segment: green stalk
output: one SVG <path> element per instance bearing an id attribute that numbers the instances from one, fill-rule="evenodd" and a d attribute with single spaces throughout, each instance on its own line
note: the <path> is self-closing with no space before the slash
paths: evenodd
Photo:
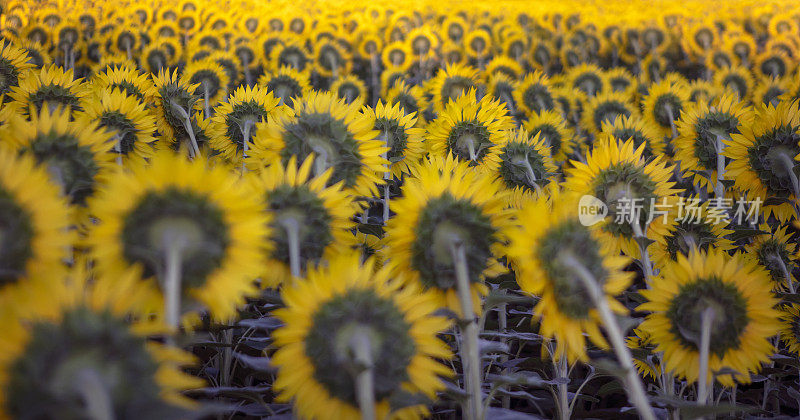
<path id="1" fill-rule="evenodd" d="M 468 397 L 464 409 L 463 417 L 468 420 L 477 420 L 482 419 L 481 408 L 481 369 L 478 342 L 478 329 L 472 305 L 472 296 L 467 265 L 465 244 L 457 239 L 451 242 L 451 252 L 456 271 L 457 289 L 462 314 L 463 332 L 461 344 L 462 348 L 462 362 L 465 386 Z"/>

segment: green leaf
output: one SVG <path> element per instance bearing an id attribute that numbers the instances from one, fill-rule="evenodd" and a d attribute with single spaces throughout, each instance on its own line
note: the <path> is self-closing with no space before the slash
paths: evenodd
<path id="1" fill-rule="evenodd" d="M 382 238 L 384 234 L 384 228 L 382 224 L 358 223 L 357 230 L 362 233 L 375 236 Z"/>
<path id="2" fill-rule="evenodd" d="M 672 398 L 660 396 L 650 398 L 653 400 L 675 408 L 680 409 L 681 419 L 694 419 L 702 417 L 708 417 L 718 415 L 727 415 L 735 413 L 744 413 L 756 411 L 756 407 L 741 405 L 735 405 L 723 403 L 716 405 L 699 405 L 695 402 L 691 402 L 676 398 Z"/>
<path id="3" fill-rule="evenodd" d="M 731 240 L 735 242 L 752 238 L 752 237 L 768 233 L 758 229 L 748 228 L 739 228 L 733 227 L 733 233 L 729 234 L 728 237 Z"/>
<path id="4" fill-rule="evenodd" d="M 497 289 L 489 292 L 485 299 L 485 310 L 490 310 L 498 306 L 503 303 L 528 304 L 533 304 L 533 299 L 529 297 L 515 295 L 506 292 L 503 290 Z"/>

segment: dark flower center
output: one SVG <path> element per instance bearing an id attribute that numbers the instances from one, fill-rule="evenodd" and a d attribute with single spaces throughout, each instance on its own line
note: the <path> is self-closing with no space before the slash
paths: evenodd
<path id="1" fill-rule="evenodd" d="M 15 202 L 13 196 L 0 188 L 0 286 L 14 282 L 25 275 L 27 262 L 33 255 L 32 243 L 34 232 L 30 214 Z"/>
<path id="2" fill-rule="evenodd" d="M 271 226 L 273 234 L 271 238 L 275 245 L 271 257 L 289 265 L 290 261 L 288 236 L 283 223 L 285 219 L 292 218 L 297 222 L 300 254 L 300 266 L 305 267 L 310 263 L 316 263 L 322 258 L 325 248 L 334 240 L 330 225 L 332 219 L 320 198 L 306 186 L 294 186 L 282 185 L 274 190 L 267 193 L 267 201 L 270 209 L 275 216 Z"/>

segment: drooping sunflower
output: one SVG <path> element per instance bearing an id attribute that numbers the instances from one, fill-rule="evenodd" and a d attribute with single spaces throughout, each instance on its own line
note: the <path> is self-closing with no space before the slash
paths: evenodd
<path id="1" fill-rule="evenodd" d="M 609 87 L 612 92 L 621 92 L 627 94 L 630 98 L 634 98 L 636 94 L 636 83 L 631 73 L 624 68 L 616 67 L 604 73 L 604 84 Z"/>
<path id="2" fill-rule="evenodd" d="M 347 104 L 354 104 L 360 107 L 364 105 L 367 99 L 367 91 L 365 83 L 358 77 L 354 75 L 346 75 L 338 78 L 331 84 L 330 91 L 334 93 Z"/>
<path id="3" fill-rule="evenodd" d="M 486 30 L 474 28 L 466 34 L 464 42 L 465 49 L 469 57 L 476 59 L 480 62 L 488 56 L 491 50 L 492 44 L 492 39 L 490 34 Z"/>
<path id="4" fill-rule="evenodd" d="M 487 171 L 494 171 L 499 164 L 499 150 L 507 138 L 502 131 L 512 128 L 513 124 L 504 105 L 487 95 L 478 101 L 476 91 L 471 91 L 449 102 L 444 110 L 437 119 L 431 122 L 427 128 L 426 141 L 430 142 L 430 150 L 433 154 L 443 158 L 448 155 L 453 154 L 459 161 L 467 162 L 472 166 L 478 166 Z"/>
<path id="5" fill-rule="evenodd" d="M 651 213 L 651 204 L 662 205 L 680 191 L 673 188 L 674 182 L 669 181 L 672 171 L 661 155 L 648 162 L 643 159 L 644 143 L 635 148 L 633 139 L 620 142 L 610 136 L 602 135 L 597 140 L 594 148 L 586 157 L 587 162 L 571 161 L 573 167 L 567 170 L 565 184 L 566 189 L 585 195 L 594 196 L 608 206 L 608 215 L 597 225 L 604 236 L 604 244 L 616 253 L 621 252 L 636 259 L 640 255 L 638 246 L 635 240 L 636 230 L 633 225 L 637 223 L 643 234 L 649 237 L 665 227 L 663 218 Z M 644 226 L 652 214 L 649 226 Z"/>
<path id="6" fill-rule="evenodd" d="M 177 78 L 177 70 L 171 73 L 164 71 L 154 78 L 154 85 L 156 108 L 157 128 L 161 137 L 158 143 L 160 147 L 175 150 L 187 147 L 193 149 L 195 145 L 199 148 L 203 145 L 198 140 L 196 135 L 197 127 L 197 112 L 202 106 L 198 96 L 194 94 L 199 85 L 189 85 L 184 78 Z"/>
<path id="7" fill-rule="evenodd" d="M 299 266 L 301 275 L 340 254 L 347 252 L 355 243 L 351 230 L 354 226 L 353 218 L 357 211 L 351 197 L 343 191 L 341 182 L 329 186 L 329 179 L 332 174 L 331 168 L 318 176 L 311 176 L 314 159 L 312 154 L 299 167 L 293 155 L 285 167 L 278 162 L 264 169 L 259 176 L 253 177 L 253 185 L 255 194 L 261 195 L 264 206 L 271 216 L 269 239 L 275 246 L 267 251 L 268 257 L 263 265 L 262 285 L 273 287 L 280 285 L 289 285 L 292 278 L 289 229 L 296 229 L 299 255 Z"/>
<path id="8" fill-rule="evenodd" d="M 614 298 L 623 292 L 632 281 L 632 273 L 622 271 L 631 259 L 620 255 L 605 245 L 605 238 L 598 230 L 581 224 L 578 215 L 578 196 L 570 192 L 561 193 L 556 183 L 547 188 L 547 193 L 525 204 L 517 215 L 518 225 L 509 228 L 506 252 L 517 275 L 517 281 L 524 292 L 542 297 L 533 312 L 540 320 L 540 332 L 543 336 L 555 338 L 557 346 L 556 359 L 566 356 L 570 361 L 586 359 L 585 332 L 593 343 L 601 347 L 608 347 L 599 329 L 600 317 L 590 304 L 591 296 L 572 265 L 579 264 L 589 271 L 602 289 L 611 308 L 618 313 L 627 313 L 625 307 Z"/>
<path id="9" fill-rule="evenodd" d="M 530 118 L 523 124 L 526 130 L 533 136 L 539 136 L 544 143 L 548 146 L 555 161 L 562 162 L 572 153 L 575 146 L 575 136 L 573 130 L 569 127 L 559 111 L 555 110 L 550 110 L 531 114 Z"/>
<path id="10" fill-rule="evenodd" d="M 413 62 L 413 54 L 409 47 L 405 42 L 400 41 L 396 41 L 388 44 L 384 47 L 381 53 L 382 64 L 387 68 L 396 68 L 404 72 L 410 67 Z"/>
<path id="11" fill-rule="evenodd" d="M 726 228 L 728 216 L 724 209 L 719 208 L 714 209 L 709 200 L 701 203 L 698 197 L 691 196 L 678 198 L 667 210 L 665 228 L 653 231 L 649 238 L 655 242 L 647 248 L 656 267 L 660 268 L 677 260 L 679 255 L 687 256 L 694 250 L 706 252 L 710 249 L 716 249 L 727 252 L 734 248 L 734 243 L 727 237 L 734 232 Z M 660 215 L 655 217 L 665 217 Z"/>
<path id="12" fill-rule="evenodd" d="M 111 288 L 118 276 L 130 269 L 137 269 L 151 294 L 144 309 L 160 313 L 164 309 L 161 290 L 165 289 L 170 265 L 176 264 L 180 275 L 180 293 L 185 296 L 182 312 L 192 312 L 198 305 L 209 310 L 213 320 L 226 320 L 235 314 L 236 306 L 244 302 L 244 297 L 254 291 L 253 280 L 262 273 L 261 259 L 264 237 L 268 236 L 268 216 L 261 211 L 259 200 L 222 165 L 211 167 L 202 159 L 191 161 L 170 151 L 160 151 L 148 163 L 133 163 L 127 171 L 115 174 L 90 204 L 92 213 L 99 222 L 90 230 L 87 240 L 99 272 Z"/>
<path id="13" fill-rule="evenodd" d="M 351 64 L 350 54 L 335 41 L 322 41 L 315 46 L 314 57 L 314 70 L 322 76 L 336 78 L 340 75 L 344 75 L 349 73 Z"/>
<path id="14" fill-rule="evenodd" d="M 663 139 L 655 129 L 646 123 L 642 119 L 635 116 L 625 117 L 621 115 L 612 121 L 603 121 L 601 133 L 610 135 L 620 141 L 624 141 L 630 139 L 634 139 L 634 147 L 638 148 L 641 144 L 645 144 L 645 149 L 643 153 L 643 158 L 648 159 L 653 156 L 662 154 L 666 148 Z"/>
<path id="15" fill-rule="evenodd" d="M 800 354 L 800 305 L 794 304 L 790 304 L 790 305 L 782 307 L 782 314 L 781 318 L 784 326 L 780 332 L 780 338 L 787 347 L 789 351 L 796 354 Z"/>
<path id="16" fill-rule="evenodd" d="M 80 110 L 80 100 L 88 94 L 88 85 L 80 79 L 75 79 L 72 69 L 66 70 L 54 64 L 35 70 L 31 70 L 18 81 L 18 86 L 13 87 L 9 95 L 12 99 L 26 106 L 31 105 L 35 107 L 35 112 L 39 112 L 45 103 L 50 107 L 64 107 L 75 111 Z"/>
<path id="17" fill-rule="evenodd" d="M 519 84 L 517 88 L 514 92 L 514 100 L 518 107 L 529 116 L 553 109 L 555 106 L 555 100 L 550 90 L 549 78 L 538 70 L 527 74 Z"/>
<path id="18" fill-rule="evenodd" d="M 792 200 L 798 199 L 794 184 L 795 175 L 791 172 L 795 165 L 795 158 L 800 152 L 800 113 L 797 102 L 782 102 L 776 107 L 771 104 L 757 107 L 752 124 L 738 126 L 739 133 L 732 133 L 730 141 L 726 141 L 726 146 L 723 155 L 731 160 L 726 169 L 726 178 L 735 180 L 735 188 L 746 193 L 749 201 L 758 198 L 763 201 L 770 197 Z M 773 214 L 783 223 L 793 215 L 793 207 L 790 201 L 771 204 L 764 203 L 765 219 Z"/>
<path id="19" fill-rule="evenodd" d="M 509 111 L 512 115 L 516 113 L 516 105 L 513 96 L 517 86 L 518 82 L 510 78 L 506 75 L 502 73 L 497 73 L 489 78 L 486 88 L 486 95 L 490 96 L 500 101 Z"/>
<path id="20" fill-rule="evenodd" d="M 744 254 L 746 258 L 753 259 L 761 266 L 768 270 L 770 277 L 773 281 L 774 289 L 779 290 L 786 289 L 791 290 L 796 289 L 795 278 L 792 273 L 797 264 L 795 259 L 797 246 L 792 237 L 792 233 L 787 233 L 788 226 L 770 227 L 767 223 L 763 223 L 758 227 L 763 233 L 755 236 L 752 242 L 744 247 Z"/>
<path id="21" fill-rule="evenodd" d="M 4 232 L 0 245 L 2 252 L 0 256 L 0 297 L 4 297 L 11 288 L 22 287 L 34 288 L 38 291 L 46 291 L 48 286 L 47 281 L 57 278 L 66 271 L 62 261 L 69 257 L 67 250 L 73 239 L 69 231 L 71 222 L 70 209 L 57 186 L 50 180 L 45 168 L 38 166 L 33 158 L 27 154 L 19 155 L 14 151 L 2 147 L 0 151 L 0 212 Z"/>
<path id="22" fill-rule="evenodd" d="M 291 156 L 296 156 L 298 160 L 304 160 L 313 152 L 315 156 L 314 174 L 320 175 L 329 168 L 334 168 L 330 183 L 344 182 L 344 188 L 357 195 L 367 197 L 377 194 L 377 184 L 381 183 L 387 162 L 382 156 L 387 150 L 383 142 L 377 139 L 378 134 L 374 129 L 375 122 L 369 115 L 360 113 L 354 104 L 348 105 L 330 92 L 312 92 L 294 102 L 294 109 L 282 108 L 269 123 L 259 128 L 255 137 L 253 151 L 249 158 L 253 167 L 262 167 L 277 163 L 286 164 Z"/>
<path id="23" fill-rule="evenodd" d="M 423 142 L 425 130 L 417 127 L 417 114 L 413 112 L 409 113 L 404 112 L 400 104 L 385 104 L 379 100 L 375 108 L 367 108 L 362 112 L 369 113 L 376 123 L 374 128 L 378 133 L 378 139 L 384 142 L 388 150 L 386 157 L 391 164 L 390 171 L 392 176 L 398 179 L 402 178 L 403 174 L 410 174 L 410 167 L 419 163 L 425 153 L 425 146 Z"/>
<path id="24" fill-rule="evenodd" d="M 501 55 L 495 57 L 488 63 L 484 72 L 485 77 L 487 80 L 493 76 L 500 74 L 505 75 L 511 79 L 514 80 L 521 78 L 524 73 L 523 69 L 517 61 L 506 56 Z"/>
<path id="25" fill-rule="evenodd" d="M 208 128 L 208 133 L 211 147 L 220 152 L 227 159 L 232 162 L 241 162 L 247 150 L 251 147 L 260 122 L 266 122 L 268 118 L 279 105 L 279 100 L 265 87 L 253 87 L 245 86 L 237 89 L 228 97 L 227 101 L 221 102 L 215 109 Z"/>
<path id="26" fill-rule="evenodd" d="M 790 80 L 787 78 L 780 79 L 771 77 L 761 77 L 755 84 L 752 98 L 754 103 L 772 104 L 773 106 L 777 106 L 779 102 L 789 99 Z"/>
<path id="27" fill-rule="evenodd" d="M 762 77 L 780 78 L 786 76 L 796 66 L 792 63 L 793 59 L 792 56 L 797 54 L 789 54 L 779 49 L 768 50 L 756 56 L 754 66 L 754 73 Z M 788 43 L 796 49 L 792 42 Z"/>
<path id="28" fill-rule="evenodd" d="M 649 334 L 656 350 L 664 353 L 663 361 L 667 370 L 692 382 L 698 381 L 700 340 L 703 313 L 709 309 L 714 315 L 710 324 L 709 381 L 715 379 L 725 386 L 731 386 L 735 383 L 749 383 L 751 374 L 757 372 L 761 363 L 767 362 L 775 350 L 769 339 L 778 333 L 782 327 L 776 299 L 772 296 L 769 275 L 765 270 L 738 254 L 731 256 L 720 250 L 711 250 L 707 253 L 692 251 L 687 258 L 682 255 L 664 267 L 660 274 L 652 279 L 649 288 L 639 291 L 648 301 L 636 309 L 651 312 L 639 328 Z M 713 375 L 726 368 L 734 372 Z"/>
<path id="29" fill-rule="evenodd" d="M 129 96 L 123 90 L 114 89 L 105 90 L 88 100 L 83 101 L 83 110 L 76 119 L 87 118 L 111 135 L 109 150 L 120 157 L 127 157 L 146 158 L 152 154 L 156 121 L 150 110 L 134 98 Z"/>
<path id="30" fill-rule="evenodd" d="M 459 65 L 448 65 L 437 73 L 436 77 L 430 80 L 430 91 L 432 92 L 434 109 L 440 114 L 444 111 L 449 102 L 457 99 L 478 86 L 478 75 L 477 70 L 471 67 Z"/>
<path id="31" fill-rule="evenodd" d="M 88 198 L 92 196 L 106 168 L 113 163 L 114 155 L 107 152 L 114 146 L 108 142 L 110 137 L 95 123 L 82 118 L 71 122 L 71 116 L 68 110 L 60 108 L 51 112 L 46 107 L 37 114 L 31 115 L 31 122 L 21 117 L 13 119 L 7 126 L 6 140 L 12 147 L 21 152 L 30 154 L 38 164 L 46 168 L 52 182 L 60 187 L 63 194 L 68 197 L 71 204 L 84 206 Z"/>
<path id="32" fill-rule="evenodd" d="M 602 132 L 603 123 L 613 123 L 618 117 L 639 119 L 638 111 L 625 92 L 617 92 L 609 90 L 599 93 L 589 98 L 585 105 L 583 112 L 581 121 L 582 127 L 590 133 L 597 135 Z"/>
<path id="33" fill-rule="evenodd" d="M 726 142 L 730 141 L 731 135 L 739 133 L 739 126 L 751 126 L 753 119 L 752 111 L 733 94 L 727 94 L 710 104 L 702 101 L 690 105 L 677 123 L 677 128 L 679 135 L 674 141 L 675 159 L 681 161 L 681 171 L 694 171 L 693 181 L 701 187 L 706 187 L 709 192 L 713 190 L 716 184 L 718 164 L 718 142 L 723 148 Z"/>
<path id="34" fill-rule="evenodd" d="M 505 131 L 508 139 L 501 148 L 499 155 L 501 161 L 497 174 L 505 186 L 509 190 L 508 201 L 510 207 L 519 208 L 526 202 L 536 197 L 538 192 L 544 190 L 550 182 L 556 180 L 558 170 L 551 155 L 552 148 L 540 133 L 532 135 L 522 129 Z"/>
<path id="35" fill-rule="evenodd" d="M 24 49 L 19 48 L 7 41 L 0 41 L 0 95 L 6 95 L 10 93 L 12 88 L 18 86 L 20 76 L 31 70 L 34 66 L 30 62 L 30 58 Z"/>
<path id="36" fill-rule="evenodd" d="M 397 274 L 407 273 L 409 281 L 421 283 L 425 289 L 432 290 L 437 297 L 438 304 L 460 314 L 461 310 L 456 291 L 456 272 L 451 248 L 463 243 L 467 257 L 468 273 L 471 286 L 474 310 L 480 313 L 480 297 L 489 291 L 483 281 L 484 277 L 496 276 L 506 270 L 495 260 L 501 255 L 502 233 L 509 220 L 509 213 L 505 210 L 507 201 L 501 183 L 495 177 L 475 170 L 449 154 L 445 158 L 433 157 L 426 159 L 414 169 L 414 176 L 406 180 L 402 188 L 402 198 L 392 202 L 392 210 L 397 214 L 389 220 L 384 238 L 386 242 L 386 255 L 392 256 L 386 264 Z"/>
<path id="37" fill-rule="evenodd" d="M 308 279 L 284 290 L 282 296 L 288 307 L 276 311 L 276 316 L 286 324 L 273 335 L 278 349 L 271 359 L 279 368 L 275 386 L 281 401 L 293 401 L 298 414 L 304 418 L 344 420 L 360 417 L 356 389 L 356 376 L 363 369 L 352 355 L 357 346 L 366 346 L 371 354 L 371 372 L 373 376 L 376 418 L 401 418 L 418 419 L 427 414 L 427 408 L 421 403 L 394 409 L 390 401 L 395 397 L 411 394 L 421 400 L 434 399 L 436 392 L 445 388 L 438 376 L 452 376 L 450 369 L 436 360 L 450 358 L 449 349 L 435 335 L 450 326 L 445 318 L 433 315 L 436 305 L 436 298 L 415 285 L 402 285 L 387 269 L 375 269 L 373 259 L 369 259 L 361 266 L 357 252 L 333 259 L 327 267 L 309 270 Z"/>
<path id="38" fill-rule="evenodd" d="M 307 94 L 311 89 L 308 73 L 298 71 L 291 67 L 285 66 L 273 72 L 264 74 L 259 80 L 259 85 L 264 87 L 285 105 L 292 106 L 295 100 Z"/>

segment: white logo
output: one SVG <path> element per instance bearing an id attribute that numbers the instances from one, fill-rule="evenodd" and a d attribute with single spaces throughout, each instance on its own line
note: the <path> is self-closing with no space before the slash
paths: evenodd
<path id="1" fill-rule="evenodd" d="M 603 220 L 608 213 L 608 206 L 601 200 L 591 195 L 583 195 L 580 199 L 578 205 L 580 223 L 585 226 L 591 226 Z"/>

